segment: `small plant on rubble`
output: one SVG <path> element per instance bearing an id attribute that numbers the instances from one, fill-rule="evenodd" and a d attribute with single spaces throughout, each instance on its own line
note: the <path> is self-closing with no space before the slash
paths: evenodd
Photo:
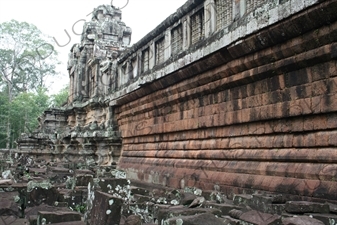
<path id="1" fill-rule="evenodd" d="M 74 211 L 76 211 L 83 214 L 86 212 L 87 205 L 84 203 L 83 203 L 79 205 L 76 205 L 74 209 L 76 210 Z"/>

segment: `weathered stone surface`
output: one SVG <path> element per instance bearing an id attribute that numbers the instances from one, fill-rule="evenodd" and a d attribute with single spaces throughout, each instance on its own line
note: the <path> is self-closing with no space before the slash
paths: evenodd
<path id="1" fill-rule="evenodd" d="M 125 220 L 125 221 L 124 225 L 142 225 L 142 221 L 140 217 L 141 216 L 131 215 Z"/>
<path id="2" fill-rule="evenodd" d="M 12 217 L 14 216 L 0 216 L 0 224 L 3 225 L 29 225 L 29 221 L 27 219 Z"/>
<path id="3" fill-rule="evenodd" d="M 213 209 L 195 208 L 191 208 L 173 207 L 169 207 L 171 208 L 164 209 L 160 209 L 158 213 L 158 221 L 160 221 L 168 219 L 172 217 L 184 216 L 200 214 L 209 213 L 220 216 L 221 215 L 221 211 L 218 209 Z"/>
<path id="4" fill-rule="evenodd" d="M 316 219 L 312 218 L 308 216 L 297 216 L 295 217 L 291 217 L 283 218 L 282 220 L 282 224 L 285 225 L 323 225 L 324 223 Z"/>
<path id="5" fill-rule="evenodd" d="M 9 216 L 13 215 L 15 216 L 19 216 L 20 214 L 18 207 L 18 205 L 14 203 L 14 200 L 11 201 L 7 199 L 1 199 L 0 204 L 0 216 Z"/>
<path id="6" fill-rule="evenodd" d="M 181 197 L 180 204 L 185 205 L 190 205 L 197 197 L 197 196 L 191 193 L 186 192 L 182 192 L 184 193 L 181 193 Z"/>
<path id="7" fill-rule="evenodd" d="M 43 211 L 39 211 L 37 220 L 38 222 L 38 224 L 47 224 L 51 223 L 51 224 L 64 222 L 81 221 L 81 216 L 79 213 L 70 211 L 59 211 L 53 212 Z"/>
<path id="8" fill-rule="evenodd" d="M 329 213 L 330 211 L 329 205 L 327 204 L 318 203 L 302 201 L 290 201 L 285 203 L 285 210 L 290 213 Z"/>
<path id="9" fill-rule="evenodd" d="M 92 209 L 91 212 L 91 217 L 90 224 L 98 224 L 115 225 L 119 225 L 121 217 L 121 209 L 123 202 L 121 199 L 113 197 L 113 196 L 103 192 L 97 191 L 96 190 Z"/>
<path id="10" fill-rule="evenodd" d="M 52 205 L 58 200 L 59 196 L 59 194 L 55 187 L 42 187 L 38 186 L 36 187 L 32 187 L 32 189 L 28 190 L 27 193 L 27 201 L 28 205 L 32 206 L 35 205 L 39 205 L 43 203 L 50 205 Z"/>
<path id="11" fill-rule="evenodd" d="M 122 189 L 126 187 L 129 183 L 127 179 L 113 178 L 109 178 L 105 179 L 101 179 L 99 183 L 99 185 L 101 188 L 103 192 L 110 193 L 110 194 L 117 193 Z"/>
<path id="12" fill-rule="evenodd" d="M 69 222 L 55 223 L 52 225 L 86 225 L 86 223 L 82 221 L 76 221 L 74 222 Z"/>
<path id="13" fill-rule="evenodd" d="M 225 223 L 223 219 L 216 218 L 214 214 L 210 214 L 204 213 L 205 214 L 201 214 L 189 216 L 181 216 L 168 219 L 164 221 L 163 222 L 164 225 L 178 225 L 182 224 L 187 225 L 219 225 L 223 224 L 224 225 L 229 223 Z"/>
<path id="14" fill-rule="evenodd" d="M 229 211 L 233 210 L 234 209 L 239 210 L 243 208 L 236 205 L 228 204 L 225 203 L 221 204 L 209 202 L 206 202 L 205 205 L 205 207 L 212 208 L 216 208 L 220 210 L 221 210 L 223 216 L 224 215 L 229 215 Z"/>
<path id="15" fill-rule="evenodd" d="M 322 222 L 324 223 L 322 224 L 327 224 L 331 225 L 329 224 L 337 223 L 337 215 L 335 214 L 321 214 L 315 213 L 311 213 L 306 215 L 308 215 L 308 216 L 318 220 Z"/>
<path id="16" fill-rule="evenodd" d="M 282 216 L 269 214 L 254 210 L 249 210 L 251 211 L 243 212 L 240 216 L 239 214 L 239 219 L 244 221 L 247 222 L 254 224 L 268 225 L 272 225 L 281 224 L 281 217 Z"/>

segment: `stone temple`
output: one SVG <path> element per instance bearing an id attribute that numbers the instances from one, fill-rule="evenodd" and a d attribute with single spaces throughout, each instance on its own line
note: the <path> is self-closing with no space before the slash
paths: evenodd
<path id="1" fill-rule="evenodd" d="M 78 200 L 67 204 L 86 205 L 84 220 L 89 224 L 315 224 L 336 224 L 337 214 L 337 0 L 189 0 L 133 46 L 129 46 L 132 32 L 122 21 L 121 10 L 111 5 L 101 5 L 94 10 L 92 20 L 84 25 L 80 43 L 72 46 L 69 55 L 68 67 L 70 83 L 68 102 L 61 108 L 48 109 L 39 119 L 41 125 L 35 133 L 23 134 L 15 151 L 15 159 L 31 171 L 37 172 L 46 167 L 46 176 L 59 177 L 55 180 L 49 179 L 47 189 L 61 196 L 57 201 L 63 204 L 66 196 Z M 38 179 L 30 178 L 29 182 L 17 182 L 10 187 L 21 190 L 33 184 L 39 188 L 44 187 Z M 33 188 L 29 191 L 25 198 L 34 199 Z M 47 218 L 48 213 L 39 211 L 39 218 Z"/>

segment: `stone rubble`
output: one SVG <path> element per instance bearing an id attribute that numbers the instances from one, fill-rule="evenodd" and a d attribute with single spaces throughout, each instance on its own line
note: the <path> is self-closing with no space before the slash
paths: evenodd
<path id="1" fill-rule="evenodd" d="M 1 174 L 0 185 L 0 224 L 18 224 L 37 225 L 48 224 L 83 225 L 208 225 L 230 225 L 235 224 L 239 225 L 266 224 L 270 225 L 303 224 L 307 225 L 314 224 L 336 224 L 337 218 L 337 206 L 334 201 L 326 202 L 303 201 L 300 196 L 283 195 L 270 193 L 236 194 L 228 196 L 215 186 L 213 191 L 204 191 L 198 188 L 184 186 L 180 189 L 167 188 L 155 185 L 146 185 L 128 180 L 123 171 L 116 170 L 114 166 L 92 167 L 74 163 L 62 163 L 35 161 L 25 164 L 14 160 L 12 164 L 7 164 Z M 11 182 L 1 182 L 10 180 Z"/>

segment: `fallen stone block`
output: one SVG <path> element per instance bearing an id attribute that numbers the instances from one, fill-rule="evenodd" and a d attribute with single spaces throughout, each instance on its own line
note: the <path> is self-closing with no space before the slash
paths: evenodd
<path id="1" fill-rule="evenodd" d="M 181 197 L 180 204 L 185 205 L 189 205 L 199 196 L 197 196 L 194 194 L 187 192 L 185 194 L 185 192 L 181 194 Z"/>
<path id="2" fill-rule="evenodd" d="M 91 180 L 93 176 L 89 174 L 84 174 L 86 175 L 81 174 L 80 175 L 76 175 L 75 179 L 76 181 L 75 185 L 78 186 L 88 186 L 88 185 Z"/>
<path id="3" fill-rule="evenodd" d="M 39 211 L 37 221 L 38 225 L 45 224 L 50 224 L 68 222 L 77 221 L 81 221 L 81 217 L 80 213 L 75 212 L 71 211 L 56 211 L 52 212 L 46 211 Z"/>
<path id="4" fill-rule="evenodd" d="M 233 199 L 233 204 L 238 205 L 250 205 L 253 198 L 253 196 L 252 195 L 238 194 L 240 195 L 235 195 Z"/>
<path id="5" fill-rule="evenodd" d="M 124 225 L 142 225 L 142 221 L 140 216 L 134 215 L 130 215 L 130 216 L 126 218 Z"/>
<path id="6" fill-rule="evenodd" d="M 209 202 L 205 202 L 205 204 L 204 204 L 206 208 L 215 208 L 221 210 L 223 216 L 224 215 L 229 215 L 229 211 L 234 210 L 232 209 L 236 209 L 239 210 L 243 208 L 241 207 L 236 205 L 228 204 L 225 203 L 221 204 Z"/>
<path id="7" fill-rule="evenodd" d="M 324 225 L 324 223 L 316 219 L 312 218 L 308 216 L 297 216 L 295 217 L 291 217 L 283 218 L 282 220 L 282 224 L 285 225 Z"/>
<path id="8" fill-rule="evenodd" d="M 8 186 L 13 184 L 13 181 L 10 179 L 0 179 L 0 186 Z"/>
<path id="9" fill-rule="evenodd" d="M 120 194 L 120 191 L 121 193 L 122 189 L 125 189 L 125 186 L 129 185 L 129 181 L 127 179 L 113 178 L 108 178 L 106 179 L 102 179 L 99 181 L 99 185 L 101 188 L 102 192 L 108 193 L 111 194 L 115 193 Z"/>
<path id="10" fill-rule="evenodd" d="M 135 201 L 138 203 L 145 203 L 151 201 L 151 197 L 137 194 L 134 194 L 133 196 Z"/>
<path id="11" fill-rule="evenodd" d="M 149 190 L 148 190 L 144 188 L 137 187 L 131 186 L 130 188 L 131 194 L 135 195 L 136 194 L 147 196 L 149 196 L 150 193 Z"/>
<path id="12" fill-rule="evenodd" d="M 337 224 L 337 215 L 333 214 L 320 214 L 314 213 L 316 214 L 308 214 L 308 216 L 323 222 L 325 224 Z"/>
<path id="13" fill-rule="evenodd" d="M 219 216 L 221 216 L 221 211 L 218 209 L 212 208 L 214 209 L 206 208 L 195 208 L 175 207 L 171 207 L 167 209 L 163 209 L 159 210 L 157 220 L 158 218 L 158 221 L 166 220 L 173 217 L 183 216 L 187 216 L 201 214 L 206 214 L 204 213 L 213 214 Z"/>
<path id="14" fill-rule="evenodd" d="M 90 220 L 92 225 L 96 224 L 113 225 L 119 225 L 121 217 L 121 210 L 123 202 L 123 200 L 119 198 L 114 197 L 111 195 L 103 192 L 97 191 L 94 194 L 94 199 L 92 209 L 90 214 L 91 214 Z"/>
<path id="15" fill-rule="evenodd" d="M 86 223 L 82 221 L 75 221 L 73 222 L 69 222 L 55 223 L 52 225 L 86 225 Z"/>
<path id="16" fill-rule="evenodd" d="M 30 225 L 28 220 L 23 218 L 19 218 L 12 216 L 0 216 L 0 224 L 3 225 Z"/>
<path id="17" fill-rule="evenodd" d="M 249 223 L 261 225 L 272 225 L 281 224 L 281 216 L 277 215 L 270 214 L 261 212 L 260 211 L 252 210 L 245 212 L 243 212 L 239 210 L 233 210 L 228 213 L 234 218 L 237 219 L 242 220 Z"/>
<path id="18" fill-rule="evenodd" d="M 227 224 L 224 219 L 222 219 L 215 217 L 215 215 L 207 213 L 203 213 L 205 214 L 201 214 L 186 216 L 181 216 L 170 218 L 166 220 L 164 220 L 162 224 L 165 225 L 182 225 L 180 224 L 187 225 L 219 225 L 223 224 L 223 225 Z"/>
<path id="19" fill-rule="evenodd" d="M 243 221 L 235 219 L 229 216 L 224 216 L 220 217 L 222 218 L 226 225 L 238 225 L 242 223 L 240 222 L 244 222 Z"/>
<path id="20" fill-rule="evenodd" d="M 18 217 L 20 214 L 19 210 L 18 205 L 14 203 L 14 200 L 11 201 L 7 199 L 1 199 L 0 204 L 0 216 L 13 216 L 11 215 Z"/>
<path id="21" fill-rule="evenodd" d="M 287 201 L 285 205 L 285 211 L 289 213 L 295 213 L 293 214 L 300 213 L 298 214 L 309 213 L 329 213 L 330 211 L 329 205 L 320 203 L 303 201 Z"/>

